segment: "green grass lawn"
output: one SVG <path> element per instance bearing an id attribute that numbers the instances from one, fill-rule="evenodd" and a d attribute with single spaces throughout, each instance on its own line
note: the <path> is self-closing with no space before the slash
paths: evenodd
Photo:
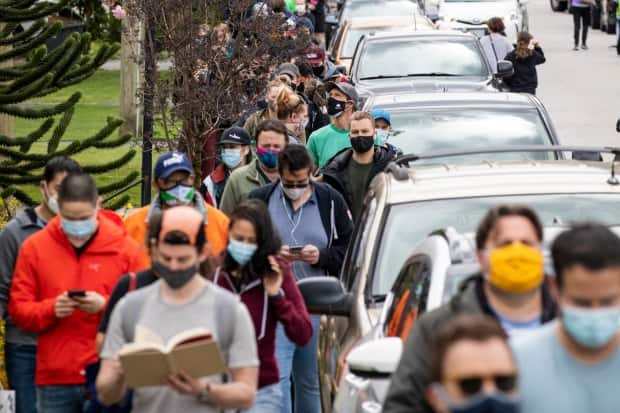
<path id="1" fill-rule="evenodd" d="M 120 85 L 120 75 L 118 71 L 107 71 L 99 70 L 93 76 L 77 85 L 61 90 L 54 94 L 28 102 L 38 105 L 53 104 L 65 101 L 71 95 L 77 91 L 82 92 L 82 97 L 76 108 L 71 122 L 62 140 L 61 145 L 65 145 L 76 139 L 85 139 L 91 137 L 106 125 L 106 118 L 111 117 L 119 118 L 120 109 L 119 101 Z M 130 149 L 130 144 L 123 147 L 110 149 L 94 149 L 88 150 L 76 156 L 76 160 L 85 165 L 91 165 L 104 164 L 120 157 Z M 95 177 L 99 185 L 105 185 L 116 181 L 125 176 L 131 171 L 141 169 L 141 156 L 139 147 L 131 146 L 139 151 L 129 164 L 119 169 Z M 40 126 L 43 120 L 35 120 L 15 119 L 15 136 L 25 136 Z M 51 135 L 51 131 L 32 147 L 32 152 L 45 152 L 47 143 Z M 139 186 L 129 191 L 131 198 L 130 202 L 135 206 L 140 205 L 140 190 Z M 37 187 L 23 187 L 34 199 L 40 199 L 39 192 Z M 115 139 L 117 135 L 116 131 L 107 139 Z"/>

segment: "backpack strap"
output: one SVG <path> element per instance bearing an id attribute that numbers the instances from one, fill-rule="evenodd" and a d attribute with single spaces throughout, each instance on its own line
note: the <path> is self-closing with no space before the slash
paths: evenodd
<path id="1" fill-rule="evenodd" d="M 125 299 L 122 309 L 122 330 L 126 342 L 133 342 L 135 338 L 135 328 L 142 313 L 142 309 L 149 298 L 152 294 L 145 294 L 146 290 L 142 290 L 137 293 L 133 294 Z"/>
<path id="2" fill-rule="evenodd" d="M 135 272 L 129 272 L 128 277 L 129 275 L 129 284 L 127 293 L 135 290 L 137 286 L 137 276 Z"/>

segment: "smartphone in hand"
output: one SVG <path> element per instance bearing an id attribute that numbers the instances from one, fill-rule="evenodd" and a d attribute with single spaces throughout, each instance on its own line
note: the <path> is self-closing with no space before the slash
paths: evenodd
<path id="1" fill-rule="evenodd" d="M 292 254 L 297 255 L 301 254 L 302 251 L 304 246 L 300 245 L 296 245 L 298 246 L 290 246 L 289 249 L 289 253 Z"/>
<path id="2" fill-rule="evenodd" d="M 72 290 L 69 290 L 68 293 L 68 297 L 72 299 L 75 298 L 82 298 L 86 297 L 86 291 L 82 289 L 76 289 Z"/>

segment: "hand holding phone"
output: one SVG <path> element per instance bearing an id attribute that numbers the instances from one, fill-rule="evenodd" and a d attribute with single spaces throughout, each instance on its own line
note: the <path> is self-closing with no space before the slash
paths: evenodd
<path id="1" fill-rule="evenodd" d="M 68 297 L 72 299 L 77 298 L 82 298 L 86 297 L 86 291 L 82 289 L 74 289 L 72 290 L 68 290 Z"/>
<path id="2" fill-rule="evenodd" d="M 289 253 L 293 255 L 300 255 L 304 247 L 303 245 L 297 245 L 295 246 L 290 246 L 289 249 Z"/>

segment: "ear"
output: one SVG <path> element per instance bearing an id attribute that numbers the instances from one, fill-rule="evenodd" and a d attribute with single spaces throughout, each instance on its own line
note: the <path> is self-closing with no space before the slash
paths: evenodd
<path id="1" fill-rule="evenodd" d="M 103 206 L 103 198 L 100 196 L 98 196 L 96 204 L 96 210 L 100 210 L 104 209 Z"/>
<path id="2" fill-rule="evenodd" d="M 550 293 L 555 303 L 559 303 L 560 298 L 560 294 L 559 289 L 557 282 L 557 278 L 554 276 L 550 276 L 548 277 L 547 277 L 549 284 L 550 289 Z"/>
<path id="3" fill-rule="evenodd" d="M 39 188 L 44 199 L 45 197 L 46 199 L 46 182 L 43 180 L 41 180 L 39 184 Z"/>
<path id="4" fill-rule="evenodd" d="M 426 401 L 430 404 L 434 412 L 439 413 L 443 413 L 449 411 L 447 407 L 438 396 L 432 384 L 426 388 L 425 395 Z"/>

